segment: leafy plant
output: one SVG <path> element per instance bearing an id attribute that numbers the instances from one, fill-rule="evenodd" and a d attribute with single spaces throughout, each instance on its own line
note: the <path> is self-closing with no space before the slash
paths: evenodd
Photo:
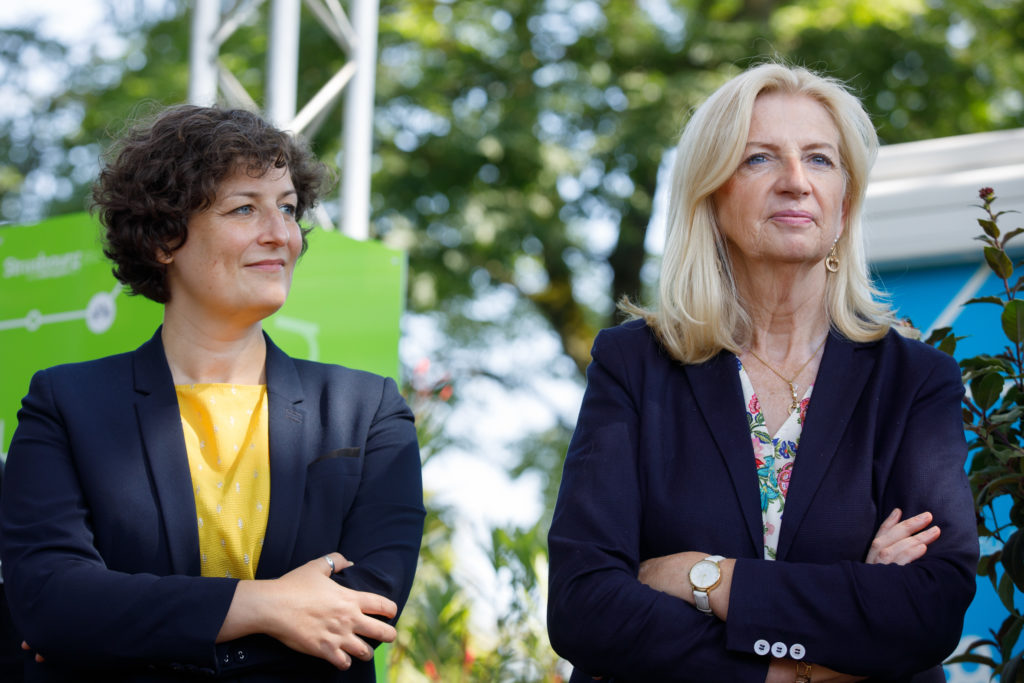
<path id="1" fill-rule="evenodd" d="M 968 474 L 977 512 L 979 537 L 989 542 L 982 546 L 996 549 L 981 555 L 977 575 L 988 577 L 1007 613 L 998 630 L 991 631 L 991 638 L 978 639 L 962 654 L 950 659 L 947 663 L 975 663 L 989 666 L 1005 682 L 1024 681 L 1024 650 L 1016 650 L 1024 623 L 1024 617 L 1016 603 L 1017 594 L 1024 592 L 1024 478 L 1024 301 L 1021 297 L 1024 275 L 1014 279 L 1015 266 L 1007 251 L 1007 244 L 1024 231 L 1018 228 L 1003 233 L 998 225 L 999 219 L 1011 211 L 993 211 L 996 196 L 993 189 L 986 187 L 978 191 L 985 216 L 977 220 L 984 233 L 975 238 L 984 243 L 984 257 L 991 270 L 1002 283 L 1000 294 L 974 298 L 966 303 L 998 306 L 1006 344 L 999 353 L 977 355 L 959 361 L 967 391 L 963 401 L 964 428 L 970 433 L 968 447 L 972 457 Z M 949 326 L 934 331 L 926 341 L 952 355 L 961 337 L 955 336 Z M 976 652 L 985 645 L 995 649 L 993 657 Z"/>
<path id="2" fill-rule="evenodd" d="M 448 683 L 563 683 L 562 664 L 549 644 L 542 618 L 548 556 L 545 538 L 549 521 L 545 517 L 529 528 L 509 527 L 491 528 L 490 543 L 484 550 L 502 590 L 496 601 L 502 606 L 493 629 L 473 629 L 474 595 L 479 599 L 486 593 L 481 587 L 475 590 L 465 574 L 457 572 L 454 544 L 456 510 L 426 491 L 425 498 L 427 513 L 416 579 L 400 623 L 398 638 L 387 653 L 387 673 L 378 680 L 426 683 L 441 681 Z M 402 391 L 415 415 L 423 464 L 453 445 L 445 424 L 457 399 L 452 377 L 431 372 L 431 363 L 425 359 L 417 363 Z M 541 443 L 523 444 L 522 462 L 513 475 L 539 468 L 546 451 L 556 447 L 564 454 L 564 446 L 554 437 Z"/>

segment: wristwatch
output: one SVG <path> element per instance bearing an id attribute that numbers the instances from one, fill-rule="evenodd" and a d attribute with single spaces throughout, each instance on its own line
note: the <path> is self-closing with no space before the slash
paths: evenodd
<path id="1" fill-rule="evenodd" d="M 811 683 L 812 665 L 808 663 L 800 661 L 796 662 L 797 671 L 794 683 Z"/>
<path id="2" fill-rule="evenodd" d="M 697 609 L 709 616 L 713 614 L 710 604 L 709 597 L 710 592 L 721 582 L 721 572 L 719 563 L 726 558 L 718 555 L 713 555 L 700 560 L 691 567 L 689 574 L 689 579 Z"/>

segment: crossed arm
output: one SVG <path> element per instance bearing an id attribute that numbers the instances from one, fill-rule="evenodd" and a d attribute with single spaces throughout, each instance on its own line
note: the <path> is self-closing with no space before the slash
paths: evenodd
<path id="1" fill-rule="evenodd" d="M 217 638 L 218 643 L 257 633 L 269 635 L 293 650 L 324 659 L 343 671 L 351 666 L 353 657 L 365 661 L 373 659 L 373 649 L 365 639 L 392 642 L 397 635 L 394 627 L 370 615 L 379 615 L 391 620 L 397 613 L 397 605 L 391 600 L 373 593 L 352 590 L 339 585 L 330 579 L 331 574 L 353 565 L 338 552 L 328 554 L 334 563 L 335 569 L 323 558 L 317 558 L 289 572 L 278 579 L 240 581 Z"/>
<path id="2" fill-rule="evenodd" d="M 294 651 L 324 659 L 342 671 L 351 667 L 353 657 L 365 661 L 373 659 L 373 649 L 364 638 L 391 643 L 397 635 L 394 627 L 371 616 L 379 615 L 391 620 L 397 613 L 397 605 L 391 600 L 373 593 L 350 590 L 329 579 L 331 574 L 353 565 L 337 552 L 328 555 L 336 565 L 334 571 L 324 558 L 317 558 L 274 580 L 245 580 L 238 583 L 225 619 L 215 642 L 220 643 L 259 633 L 270 635 Z M 45 662 L 45 657 L 38 652 L 33 656 L 38 663 Z M 22 641 L 22 650 L 31 651 L 33 647 L 26 641 Z"/>
<path id="3" fill-rule="evenodd" d="M 927 551 L 927 546 L 940 536 L 939 526 L 929 526 L 932 520 L 931 513 L 925 512 L 901 521 L 902 511 L 897 507 L 883 522 L 874 538 L 864 563 L 906 565 L 922 557 Z M 640 582 L 657 590 L 675 596 L 694 606 L 694 597 L 687 578 L 691 567 L 697 562 L 707 557 L 709 553 L 688 551 L 649 559 L 641 563 L 638 578 Z M 719 585 L 709 593 L 709 602 L 715 617 L 726 622 L 735 560 L 727 558 L 720 562 L 721 578 Z M 796 678 L 796 662 L 788 658 L 772 658 L 765 683 L 791 683 Z M 860 680 L 864 677 L 846 675 L 821 666 L 814 666 L 813 681 L 844 683 Z"/>

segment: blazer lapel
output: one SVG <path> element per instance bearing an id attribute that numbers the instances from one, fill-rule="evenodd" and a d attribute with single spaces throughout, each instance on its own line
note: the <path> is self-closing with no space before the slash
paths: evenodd
<path id="1" fill-rule="evenodd" d="M 802 430 L 785 506 L 776 558 L 784 559 L 834 456 L 875 363 L 874 354 L 868 352 L 869 345 L 852 343 L 832 331 L 826 345 Z"/>
<path id="2" fill-rule="evenodd" d="M 757 558 L 763 556 L 763 538 L 757 479 L 749 428 L 746 421 L 736 358 L 732 353 L 723 351 L 710 361 L 696 365 L 685 365 L 684 368 L 699 408 L 729 472 L 734 492 L 747 526 L 747 530 Z"/>
<path id="3" fill-rule="evenodd" d="M 266 370 L 268 398 L 269 440 L 271 479 L 270 505 L 265 538 L 255 578 L 274 578 L 287 572 L 291 567 L 291 560 L 301 512 L 309 450 L 306 440 L 306 415 L 301 405 L 304 398 L 302 386 L 294 362 L 266 337 L 267 347 Z"/>
<path id="4" fill-rule="evenodd" d="M 136 400 L 135 404 L 145 456 L 149 462 L 158 504 L 162 513 L 169 548 L 172 573 L 177 574 L 200 575 L 200 562 L 195 504 L 179 408 L 171 374 L 162 345 L 160 327 L 154 336 L 132 354 Z"/>

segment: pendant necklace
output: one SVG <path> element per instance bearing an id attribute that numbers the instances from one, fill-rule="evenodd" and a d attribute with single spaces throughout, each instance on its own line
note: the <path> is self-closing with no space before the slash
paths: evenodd
<path id="1" fill-rule="evenodd" d="M 792 379 L 787 378 L 753 351 L 753 349 L 748 349 L 752 356 L 773 373 L 788 384 L 791 395 L 791 404 L 789 408 L 789 413 L 792 414 L 799 409 L 799 397 L 797 392 L 798 386 L 795 381 L 813 358 L 815 358 L 823 346 L 828 337 L 827 333 L 815 350 L 793 375 Z"/>

